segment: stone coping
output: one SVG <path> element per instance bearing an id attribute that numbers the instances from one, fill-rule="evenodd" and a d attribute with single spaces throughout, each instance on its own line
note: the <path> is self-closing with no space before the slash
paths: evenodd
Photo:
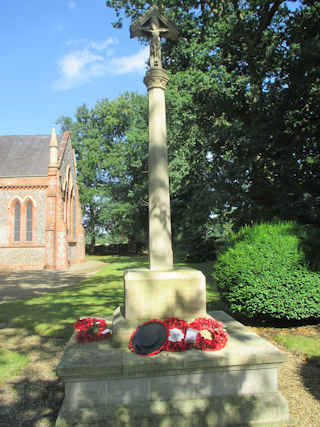
<path id="1" fill-rule="evenodd" d="M 112 340 L 89 343 L 80 343 L 76 342 L 73 334 L 66 347 L 57 369 L 57 374 L 65 380 L 80 379 L 100 378 L 102 379 L 124 377 L 178 375 L 188 372 L 195 372 L 205 370 L 230 369 L 228 370 L 252 369 L 258 365 L 268 367 L 272 365 L 279 365 L 286 361 L 286 355 L 277 348 L 251 331 L 222 311 L 216 311 L 209 314 L 216 319 L 223 322 L 229 336 L 228 343 L 224 349 L 214 352 L 203 352 L 195 349 L 180 353 L 162 352 L 155 356 L 145 357 L 134 354 L 128 349 L 120 349 L 112 346 Z"/>
<path id="2" fill-rule="evenodd" d="M 205 280 L 204 274 L 199 270 L 191 268 L 185 267 L 181 267 L 177 268 L 175 267 L 170 270 L 152 270 L 145 268 L 133 268 L 125 270 L 124 277 L 129 279 L 138 281 L 146 279 L 163 280 L 169 280 L 173 278 L 176 279 L 181 279 L 185 280 L 187 274 L 189 279 L 197 279 L 202 278 Z"/>

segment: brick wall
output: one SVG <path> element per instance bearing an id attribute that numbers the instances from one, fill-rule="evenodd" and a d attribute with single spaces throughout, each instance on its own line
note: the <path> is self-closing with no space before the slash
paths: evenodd
<path id="1" fill-rule="evenodd" d="M 0 258 L 1 262 L 0 264 L 1 270 L 36 269 L 41 269 L 44 267 L 45 255 L 45 247 L 44 245 L 41 247 L 9 247 L 5 248 L 0 246 Z"/>
<path id="2" fill-rule="evenodd" d="M 10 242 L 10 234 L 12 230 L 10 230 L 10 224 L 12 224 L 13 217 L 12 206 L 15 200 L 20 200 L 21 205 L 28 200 L 32 200 L 33 204 L 35 221 L 36 223 L 35 231 L 33 237 L 33 241 L 44 244 L 45 242 L 45 214 L 46 188 L 32 189 L 12 189 L 8 189 L 0 190 L 0 245 L 8 245 Z"/>

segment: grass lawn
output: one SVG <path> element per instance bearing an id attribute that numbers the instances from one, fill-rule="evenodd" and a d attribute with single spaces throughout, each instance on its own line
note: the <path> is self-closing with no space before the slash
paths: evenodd
<path id="1" fill-rule="evenodd" d="M 107 264 L 100 272 L 67 290 L 28 299 L 15 300 L 1 304 L 0 323 L 4 323 L 11 327 L 24 328 L 35 334 L 45 337 L 56 337 L 68 339 L 71 335 L 73 330 L 73 324 L 78 317 L 85 316 L 97 316 L 106 317 L 111 316 L 114 310 L 123 300 L 123 272 L 127 268 L 147 267 L 147 257 L 141 257 L 95 256 L 87 259 L 103 261 Z M 217 290 L 210 279 L 213 268 L 213 262 L 188 265 L 202 270 L 207 279 L 207 296 L 208 310 L 223 309 L 224 307 Z M 176 266 L 187 266 L 181 263 Z"/>
<path id="2" fill-rule="evenodd" d="M 21 370 L 27 366 L 30 361 L 25 355 L 15 352 L 0 348 L 0 384 L 2 384 L 12 377 L 18 374 Z"/>
<path id="3" fill-rule="evenodd" d="M 289 349 L 289 350 L 303 355 L 309 358 L 316 358 L 314 357 L 320 358 L 320 337 L 313 337 L 294 335 L 280 334 L 275 337 L 275 341 Z"/>
<path id="4" fill-rule="evenodd" d="M 11 300 L 0 303 L 0 426 L 15 426 L 53 427 L 64 395 L 64 385 L 55 375 L 56 366 L 61 357 L 64 345 L 73 333 L 73 324 L 77 318 L 83 316 L 110 317 L 116 307 L 123 303 L 123 271 L 128 268 L 147 267 L 147 257 L 95 256 L 87 259 L 105 262 L 105 267 L 98 273 L 71 286 L 67 290 L 50 293 L 42 296 Z M 287 365 L 292 371 L 281 376 L 286 379 L 297 378 L 296 373 L 300 368 L 304 384 L 298 381 L 293 386 L 281 384 L 285 392 L 288 386 L 288 391 L 285 395 L 291 406 L 293 415 L 304 421 L 309 415 L 313 419 L 320 419 L 320 391 L 317 380 L 311 384 L 310 378 L 318 378 L 318 368 L 300 361 L 297 368 L 291 364 Z M 213 262 L 195 264 L 178 263 L 174 265 L 194 267 L 202 271 L 206 277 L 207 289 L 207 311 L 222 310 L 227 311 L 212 280 Z M 300 352 L 312 358 L 311 353 L 317 358 L 320 345 L 318 335 L 312 340 L 303 341 L 300 347 L 300 335 L 292 345 L 290 329 L 283 329 L 278 342 L 295 352 Z M 303 402 L 303 410 L 299 407 L 299 402 Z M 260 333 L 259 328 L 255 331 Z M 299 389 L 302 394 L 298 394 Z"/>

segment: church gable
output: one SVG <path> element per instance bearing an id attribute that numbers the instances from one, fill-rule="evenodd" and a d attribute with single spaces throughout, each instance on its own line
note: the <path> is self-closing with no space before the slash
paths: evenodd
<path id="1" fill-rule="evenodd" d="M 42 136 L 35 135 L 37 136 L 0 136 L 0 177 L 13 177 L 48 176 L 49 149 L 50 135 Z"/>
<path id="2" fill-rule="evenodd" d="M 70 178 L 69 174 L 71 174 L 71 179 L 74 184 L 76 181 L 76 173 L 74 153 L 72 146 L 70 134 L 66 132 L 62 139 L 59 152 L 60 166 L 59 168 L 60 172 L 60 180 L 61 188 L 63 192 L 66 190 L 66 183 Z"/>
<path id="3" fill-rule="evenodd" d="M 54 129 L 51 136 L 0 136 L 0 269 L 40 269 L 44 268 L 65 269 L 72 263 L 84 261 L 84 246 L 85 242 L 79 198 L 76 182 L 76 171 L 71 139 L 68 132 L 64 134 L 59 145 L 59 153 L 57 153 L 58 145 Z"/>

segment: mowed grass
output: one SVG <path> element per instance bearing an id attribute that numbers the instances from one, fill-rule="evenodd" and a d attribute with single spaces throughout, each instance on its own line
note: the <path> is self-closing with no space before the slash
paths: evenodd
<path id="1" fill-rule="evenodd" d="M 18 375 L 21 370 L 27 366 L 30 361 L 26 356 L 13 351 L 11 351 L 4 349 L 0 349 L 0 385 L 6 382 L 10 378 L 16 375 Z"/>
<path id="2" fill-rule="evenodd" d="M 275 337 L 275 341 L 289 349 L 291 352 L 295 352 L 304 355 L 309 358 L 316 357 L 320 357 L 320 337 L 310 337 L 295 335 L 280 334 Z"/>
<path id="3" fill-rule="evenodd" d="M 4 301 L 0 305 L 0 386 L 1 390 L 0 417 L 0 425 L 13 426 L 21 425 L 50 427 L 54 425 L 63 397 L 63 384 L 57 377 L 55 372 L 57 364 L 62 356 L 64 345 L 69 339 L 73 332 L 73 325 L 76 319 L 82 316 L 111 317 L 114 309 L 123 303 L 123 274 L 126 268 L 148 267 L 147 257 L 95 256 L 87 259 L 103 261 L 105 267 L 93 276 L 82 279 L 77 283 L 75 278 L 70 277 L 70 286 L 67 290 L 50 293 L 41 296 Z M 207 279 L 207 288 L 208 310 L 223 308 L 219 295 L 210 279 L 213 269 L 213 262 L 192 265 L 203 271 Z M 176 266 L 187 266 L 179 262 Z"/>
<path id="4" fill-rule="evenodd" d="M 10 327 L 27 329 L 30 333 L 46 337 L 69 338 L 73 331 L 73 325 L 76 319 L 82 316 L 109 317 L 113 312 L 123 301 L 123 274 L 126 268 L 133 268 L 148 267 L 147 257 L 94 256 L 87 259 L 103 261 L 106 265 L 102 270 L 93 276 L 85 279 L 78 284 L 73 285 L 70 289 L 33 298 L 9 301 L 1 304 L 0 317 L 0 322 Z M 207 279 L 207 298 L 208 310 L 224 309 L 224 306 L 214 285 L 210 279 L 213 269 L 213 262 L 194 264 L 188 266 L 200 269 L 205 275 Z M 175 266 L 187 266 L 185 263 L 179 263 Z"/>

